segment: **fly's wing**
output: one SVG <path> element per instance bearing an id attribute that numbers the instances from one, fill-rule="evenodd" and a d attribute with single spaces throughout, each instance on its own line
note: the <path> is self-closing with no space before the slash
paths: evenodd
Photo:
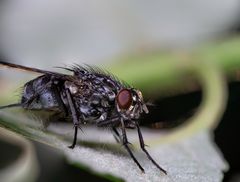
<path id="1" fill-rule="evenodd" d="M 24 71 L 26 71 L 34 73 L 46 74 L 55 75 L 59 75 L 60 73 L 53 72 L 39 69 L 38 68 L 34 68 L 20 65 L 6 62 L 2 61 L 0 61 L 0 67 L 4 67 L 12 69 L 16 69 Z"/>

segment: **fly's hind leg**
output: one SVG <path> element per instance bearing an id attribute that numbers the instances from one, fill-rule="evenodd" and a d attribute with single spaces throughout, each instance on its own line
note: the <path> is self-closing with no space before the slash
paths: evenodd
<path id="1" fill-rule="evenodd" d="M 21 103 L 14 103 L 16 104 L 12 104 L 1 106 L 0 105 L 0 110 L 3 109 L 15 107 L 21 107 Z"/>

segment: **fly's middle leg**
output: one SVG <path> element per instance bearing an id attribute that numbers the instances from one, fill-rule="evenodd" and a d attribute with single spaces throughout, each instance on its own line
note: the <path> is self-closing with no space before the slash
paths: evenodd
<path id="1" fill-rule="evenodd" d="M 78 128 L 80 123 L 78 117 L 78 116 L 75 105 L 74 103 L 69 89 L 66 89 L 66 94 L 68 103 L 70 108 L 73 121 L 75 131 L 74 132 L 74 136 L 73 141 L 71 146 L 68 147 L 73 149 L 75 147 L 77 139 Z"/>

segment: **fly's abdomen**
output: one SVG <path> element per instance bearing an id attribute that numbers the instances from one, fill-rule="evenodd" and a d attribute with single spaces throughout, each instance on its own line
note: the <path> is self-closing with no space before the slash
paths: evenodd
<path id="1" fill-rule="evenodd" d="M 22 106 L 26 109 L 31 109 L 36 110 L 43 109 L 54 110 L 59 109 L 58 106 L 59 108 L 58 100 L 56 99 L 59 97 L 55 94 L 58 94 L 55 89 L 55 87 L 50 81 L 50 79 L 48 75 L 43 75 L 45 76 L 41 76 L 25 84 L 22 96 L 22 101 L 21 99 Z"/>

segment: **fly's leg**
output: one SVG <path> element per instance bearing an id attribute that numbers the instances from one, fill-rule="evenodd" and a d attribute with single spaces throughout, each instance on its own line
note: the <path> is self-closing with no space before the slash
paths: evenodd
<path id="1" fill-rule="evenodd" d="M 21 103 L 14 103 L 16 104 L 12 104 L 1 106 L 0 107 L 0 111 L 2 109 L 14 107 L 20 107 L 21 105 Z"/>
<path id="2" fill-rule="evenodd" d="M 124 146 L 129 154 L 133 160 L 137 165 L 144 174 L 145 172 L 143 168 L 137 160 L 130 149 L 128 145 L 129 144 L 126 133 L 125 125 L 123 120 L 121 120 L 122 133 L 123 137 L 122 135 L 122 141 Z"/>
<path id="3" fill-rule="evenodd" d="M 100 127 L 106 127 L 113 126 L 113 127 L 118 125 L 119 123 L 119 117 L 114 117 L 116 118 L 113 118 L 109 120 L 105 120 L 97 122 L 97 126 Z"/>
<path id="4" fill-rule="evenodd" d="M 141 148 L 143 151 L 147 156 L 150 161 L 160 170 L 166 175 L 167 175 L 167 174 L 166 170 L 165 170 L 157 164 L 157 162 L 153 159 L 145 148 L 145 146 L 142 134 L 140 128 L 138 124 L 136 124 L 136 125 L 138 132 L 139 139 Z"/>
<path id="5" fill-rule="evenodd" d="M 121 137 L 118 131 L 115 127 L 112 127 L 113 135 L 117 143 L 120 143 L 122 141 L 121 138 Z"/>
<path id="6" fill-rule="evenodd" d="M 72 149 L 75 147 L 77 139 L 78 128 L 79 127 L 74 125 L 74 138 L 71 146 L 67 146 Z"/>
<path id="7" fill-rule="evenodd" d="M 75 131 L 74 133 L 74 137 L 73 142 L 71 146 L 68 147 L 72 149 L 75 147 L 77 139 L 77 136 L 79 124 L 78 116 L 76 110 L 75 105 L 74 103 L 70 92 L 69 89 L 66 89 L 66 94 L 68 102 L 70 108 L 73 121 Z"/>

